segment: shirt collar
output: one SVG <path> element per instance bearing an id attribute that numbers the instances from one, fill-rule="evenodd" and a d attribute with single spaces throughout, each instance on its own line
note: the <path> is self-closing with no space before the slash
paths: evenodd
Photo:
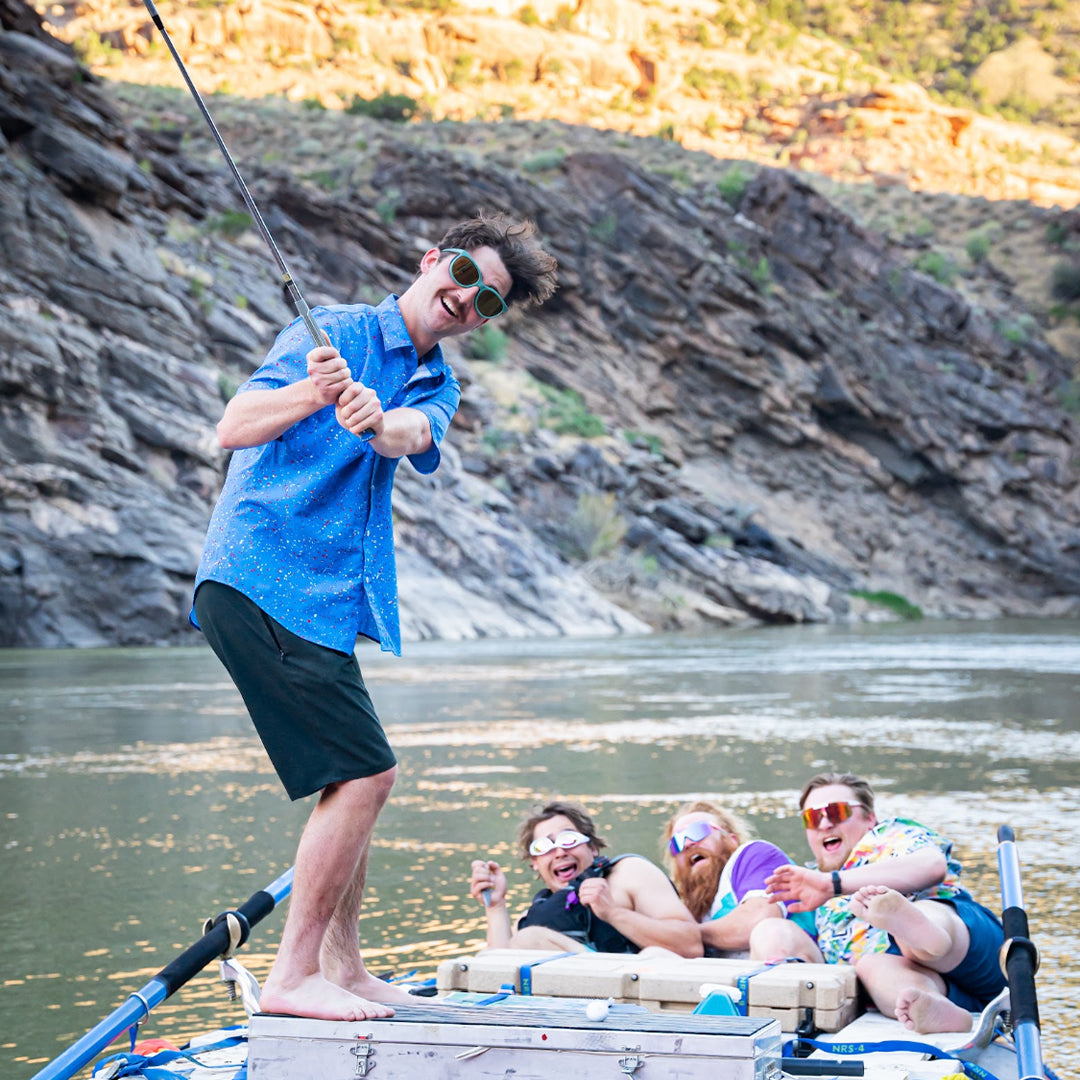
<path id="1" fill-rule="evenodd" d="M 432 372 L 437 372 L 445 363 L 441 346 L 438 342 L 422 357 L 417 357 L 414 343 L 408 333 L 399 305 L 399 297 L 395 294 L 390 294 L 382 300 L 375 310 L 380 326 L 386 350 L 408 350 L 418 366 L 428 365 Z"/>

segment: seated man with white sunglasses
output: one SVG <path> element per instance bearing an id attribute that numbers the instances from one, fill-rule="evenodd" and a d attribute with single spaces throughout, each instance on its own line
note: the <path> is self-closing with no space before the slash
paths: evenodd
<path id="1" fill-rule="evenodd" d="M 497 948 L 635 953 L 648 948 L 661 948 L 685 957 L 702 956 L 700 932 L 662 870 L 640 855 L 623 855 L 610 859 L 599 854 L 606 842 L 597 836 L 592 818 L 579 804 L 554 800 L 532 814 L 519 827 L 518 838 L 520 850 L 544 884 L 513 929 L 506 904 L 507 880 L 497 861 L 474 860 L 469 893 L 485 905 L 488 947 Z"/>
<path id="2" fill-rule="evenodd" d="M 815 926 L 812 915 L 790 915 L 785 905 L 766 896 L 766 879 L 778 868 L 792 862 L 783 851 L 768 841 L 750 838 L 746 825 L 735 815 L 705 800 L 681 807 L 669 821 L 664 834 L 665 851 L 671 862 L 676 889 L 693 917 L 698 921 L 705 954 L 711 956 L 767 960 L 779 955 L 797 957 L 808 962 L 820 962 L 821 956 L 814 942 Z"/>

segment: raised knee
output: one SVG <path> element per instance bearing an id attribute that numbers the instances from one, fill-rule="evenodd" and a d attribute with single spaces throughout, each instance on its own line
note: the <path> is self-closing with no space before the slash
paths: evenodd
<path id="1" fill-rule="evenodd" d="M 380 805 L 387 800 L 396 779 L 397 765 L 385 771 L 371 776 L 368 776 L 340 782 L 326 787 L 324 795 L 338 795 L 348 799 L 366 803 L 374 801 Z"/>

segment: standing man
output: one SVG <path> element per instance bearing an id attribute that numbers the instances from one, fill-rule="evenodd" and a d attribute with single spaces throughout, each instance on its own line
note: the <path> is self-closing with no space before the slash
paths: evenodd
<path id="1" fill-rule="evenodd" d="M 782 866 L 767 879 L 771 897 L 789 903 L 789 911 L 815 911 L 819 946 L 826 962 L 849 962 L 880 1012 L 921 1033 L 968 1031 L 972 1024 L 971 1012 L 982 1010 L 1004 987 L 1005 981 L 997 960 L 1004 938 L 1000 920 L 958 884 L 961 866 L 951 855 L 952 843 L 933 830 L 907 818 L 876 819 L 873 790 L 866 780 L 850 774 L 823 773 L 812 778 L 803 789 L 799 803 L 809 845 L 818 868 Z"/>
<path id="2" fill-rule="evenodd" d="M 366 689 L 353 651 L 358 633 L 379 642 L 383 650 L 401 653 L 390 497 L 396 466 L 404 455 L 425 475 L 439 467 L 441 442 L 457 409 L 461 390 L 440 349 L 441 340 L 466 333 L 505 312 L 511 302 L 542 303 L 555 289 L 556 261 L 534 242 L 532 225 L 484 215 L 455 225 L 421 259 L 417 276 L 400 298 L 390 295 L 379 304 L 320 308 L 314 314 L 329 343 L 315 348 L 300 320 L 282 331 L 263 364 L 231 399 L 216 430 L 222 447 L 236 451 L 211 521 L 195 585 L 193 617 L 238 687 L 266 750 L 291 799 L 320 793 L 297 848 L 291 902 L 277 957 L 260 995 L 263 1011 L 349 1021 L 393 1015 L 392 1002 L 408 1000 L 406 993 L 369 974 L 359 952 L 358 922 L 373 827 L 395 779 L 396 761 Z"/>

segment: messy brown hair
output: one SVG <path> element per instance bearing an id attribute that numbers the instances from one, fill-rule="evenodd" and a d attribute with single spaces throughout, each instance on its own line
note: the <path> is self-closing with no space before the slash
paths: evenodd
<path id="1" fill-rule="evenodd" d="M 448 230 L 438 244 L 439 249 L 458 248 L 471 252 L 482 247 L 490 247 L 497 252 L 512 280 L 511 287 L 504 298 L 507 303 L 522 303 L 527 306 L 540 304 L 552 295 L 556 287 L 557 260 L 545 251 L 535 239 L 535 225 L 529 220 L 516 221 L 502 214 L 488 214 L 482 211 L 473 218 L 457 223 Z"/>
<path id="2" fill-rule="evenodd" d="M 799 809 L 803 808 L 811 792 L 821 787 L 835 785 L 843 785 L 851 789 L 856 801 L 868 815 L 874 815 L 874 792 L 868 781 L 851 773 L 826 772 L 815 775 L 805 784 L 799 799 Z"/>
<path id="3" fill-rule="evenodd" d="M 546 820 L 558 816 L 563 816 L 570 820 L 577 831 L 588 837 L 590 845 L 598 850 L 607 846 L 604 840 L 597 836 L 595 824 L 586 810 L 579 804 L 567 801 L 554 800 L 541 807 L 537 807 L 519 826 L 517 840 L 520 854 L 523 859 L 530 860 L 529 848 L 533 840 L 534 831 L 537 825 Z"/>

